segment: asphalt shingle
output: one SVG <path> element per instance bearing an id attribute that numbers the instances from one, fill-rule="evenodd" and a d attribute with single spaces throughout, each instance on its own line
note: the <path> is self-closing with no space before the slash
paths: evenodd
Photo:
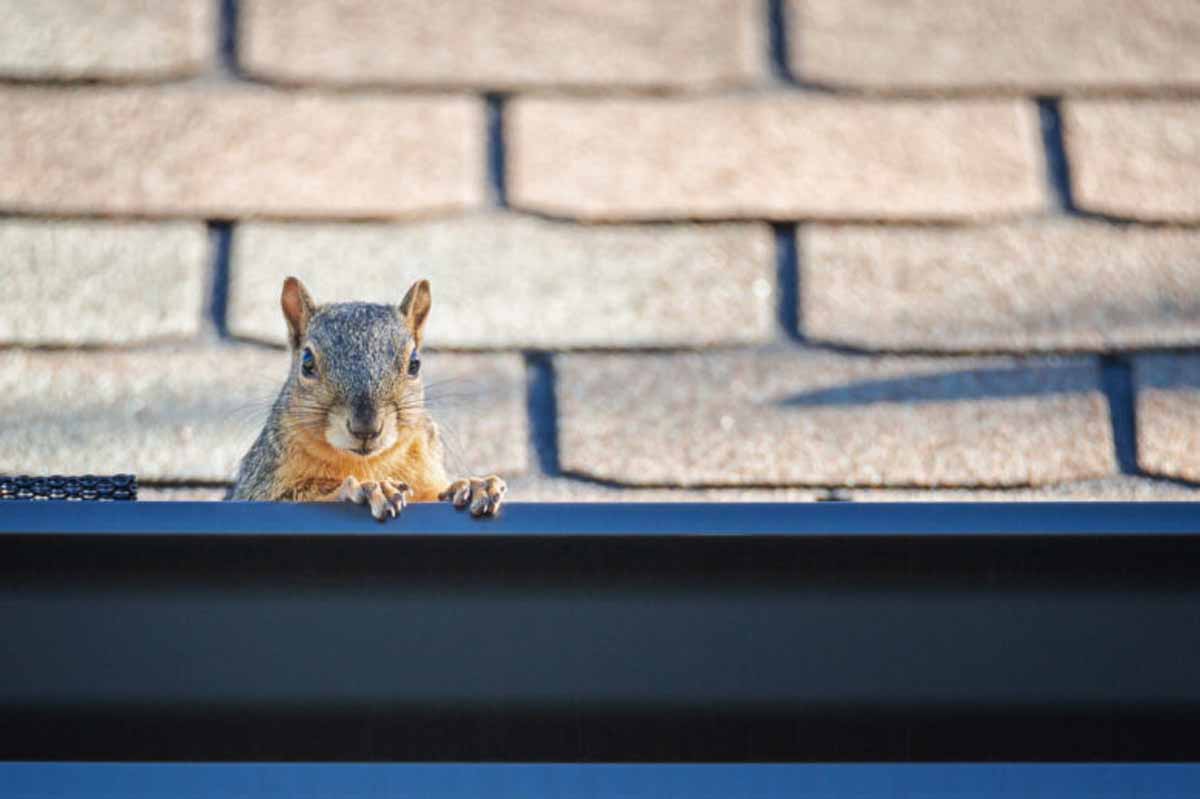
<path id="1" fill-rule="evenodd" d="M 1088 350 L 1200 344 L 1200 230 L 1140 228 L 1057 218 L 1018 224 L 957 228 L 809 226 L 801 230 L 801 316 L 806 334 L 815 339 L 879 350 L 959 351 Z"/>
<path id="2" fill-rule="evenodd" d="M 137 472 L 149 498 L 217 498 L 260 425 L 287 363 L 282 350 L 216 341 L 213 331 L 280 345 L 279 283 L 287 273 L 303 277 L 319 300 L 397 301 L 414 278 L 433 280 L 428 399 L 445 432 L 453 473 L 501 471 L 515 501 L 1196 499 L 1200 486 L 1200 56 L 1200 0 L 779 0 L 441 0 L 174 0 L 0 0 L 0 383 L 0 472 Z M 1133 357 L 1133 379 L 1077 353 L 1177 348 Z M 538 355 L 527 375 L 521 350 L 555 351 L 552 368 Z M 835 345 L 813 349 L 788 339 L 795 320 L 803 340 Z M 803 87 L 780 80 L 784 57 Z"/>
<path id="3" fill-rule="evenodd" d="M 258 90 L 197 88 L 48 89 L 0 87 L 0 209 L 28 212 L 163 216 L 395 217 L 460 209 L 482 203 L 484 195 L 484 114 L 481 100 L 455 96 L 326 96 Z"/>
<path id="4" fill-rule="evenodd" d="M 5 289 L 0 294 L 0 344 L 45 345 L 121 345 L 161 338 L 181 338 L 199 333 L 205 301 L 205 283 L 209 265 L 207 235 L 203 225 L 188 223 L 122 223 L 10 219 L 0 221 L 0 281 Z"/>
<path id="5" fill-rule="evenodd" d="M 806 80 L 881 90 L 1013 89 L 1049 93 L 1079 89 L 1153 89 L 1200 86 L 1200 14 L 1194 0 L 1053 0 L 788 0 L 793 69 Z"/>
<path id="6" fill-rule="evenodd" d="M 289 366 L 284 352 L 250 347 L 214 347 L 202 349 L 160 349 L 136 352 L 34 352 L 14 350 L 0 352 L 0 464 L 0 473 L 132 473 L 147 481 L 216 481 L 232 479 L 238 462 L 256 436 Z M 476 357 L 443 355 L 429 358 L 431 411 L 446 429 L 454 468 L 518 473 L 525 468 L 527 433 L 523 409 L 524 369 L 518 356 Z"/>
<path id="7" fill-rule="evenodd" d="M 113 79 L 118 80 L 171 78 L 198 73 L 211 64 L 215 50 L 216 14 L 217 4 L 211 0 L 172 0 L 168 2 L 147 2 L 143 0 L 105 0 L 101 2 L 81 2 L 77 0 L 0 0 L 0 76 L 21 79 Z"/>
<path id="8" fill-rule="evenodd" d="M 1136 358 L 1133 371 L 1136 393 L 1136 414 L 1138 464 L 1147 473 L 1200 482 L 1200 355 L 1152 354 Z"/>
<path id="9" fill-rule="evenodd" d="M 590 220 L 712 218 L 936 220 L 957 220 L 1009 215 L 1043 209 L 1045 199 L 1041 147 L 1035 110 L 1030 102 L 1011 100 L 930 101 L 802 98 L 792 94 L 770 93 L 755 96 L 699 99 L 661 98 L 583 99 L 522 97 L 511 102 L 506 119 L 508 198 L 513 207 Z"/>
<path id="10" fill-rule="evenodd" d="M 1089 359 L 1030 361 L 1011 359 L 919 359 L 849 356 L 817 351 L 628 356 L 622 355 L 572 355 L 556 358 L 560 458 L 563 470 L 592 477 L 642 485 L 728 485 L 973 486 L 1033 485 L 1106 476 L 1115 472 L 1112 435 L 1096 362 Z"/>
<path id="11" fill-rule="evenodd" d="M 1070 162 L 1072 190 L 1076 204 L 1084 210 L 1140 220 L 1183 222 L 1200 222 L 1200 121 L 1200 100 L 1112 100 L 1072 100 L 1064 105 L 1065 142 Z"/>
<path id="12" fill-rule="evenodd" d="M 792 488 L 719 488 L 697 489 L 675 488 L 642 488 L 612 485 L 567 477 L 523 477 L 509 482 L 507 498 L 508 502 L 622 502 L 645 503 L 684 502 L 814 502 L 826 492 L 820 489 Z"/>
<path id="13" fill-rule="evenodd" d="M 744 0 L 626 0 L 599 3 L 589 0 L 442 0 L 432 3 L 419 0 L 347 0 L 334 4 L 318 0 L 241 0 L 239 61 L 251 75 L 285 82 L 474 87 L 497 89 L 555 86 L 664 88 L 701 88 L 753 81 L 765 71 L 762 14 L 757 3 Z"/>
<path id="14" fill-rule="evenodd" d="M 879 489 L 857 490 L 848 493 L 848 498 L 856 502 L 905 502 L 909 501 L 932 502 L 1065 502 L 1092 501 L 1119 502 L 1155 502 L 1200 501 L 1200 488 L 1161 480 L 1123 475 L 1113 477 L 1051 485 L 1042 487 L 992 490 L 984 489 Z"/>
<path id="15" fill-rule="evenodd" d="M 229 326 L 233 334 L 283 344 L 285 335 L 278 300 L 282 279 L 291 273 L 302 278 L 319 302 L 355 300 L 398 302 L 411 280 L 424 276 L 432 281 L 435 303 L 427 334 L 429 345 L 455 348 L 661 346 L 763 342 L 770 334 L 774 313 L 771 296 L 774 273 L 773 241 L 769 227 L 751 224 L 586 227 L 505 214 L 488 214 L 457 219 L 407 224 L 247 224 L 239 227 L 234 238 Z"/>
<path id="16" fill-rule="evenodd" d="M 222 486 L 203 486 L 187 487 L 138 485 L 138 501 L 161 502 L 167 501 L 178 502 L 202 502 L 223 501 L 228 488 Z"/>

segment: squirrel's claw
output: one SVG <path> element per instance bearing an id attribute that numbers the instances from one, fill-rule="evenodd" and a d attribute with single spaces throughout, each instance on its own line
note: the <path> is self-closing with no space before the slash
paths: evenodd
<path id="1" fill-rule="evenodd" d="M 495 515 L 500 509 L 507 486 L 503 479 L 495 475 L 480 478 L 464 478 L 454 481 L 438 495 L 440 500 L 449 501 L 458 509 L 469 508 L 471 514 L 477 517 Z"/>
<path id="2" fill-rule="evenodd" d="M 403 482 L 381 481 L 360 481 L 349 475 L 344 481 L 338 492 L 338 501 L 348 501 L 357 504 L 369 504 L 373 518 L 382 521 L 395 517 L 406 507 L 411 488 Z"/>

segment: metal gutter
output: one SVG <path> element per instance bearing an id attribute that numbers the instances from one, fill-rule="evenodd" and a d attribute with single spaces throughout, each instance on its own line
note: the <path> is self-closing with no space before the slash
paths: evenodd
<path id="1" fill-rule="evenodd" d="M 415 506 L 396 523 L 377 524 L 361 508 L 241 503 L 11 503 L 0 505 L 0 759 L 676 761 L 1200 760 L 1200 517 L 1189 503 L 673 505 L 511 505 L 499 519 L 479 522 L 443 506 Z"/>

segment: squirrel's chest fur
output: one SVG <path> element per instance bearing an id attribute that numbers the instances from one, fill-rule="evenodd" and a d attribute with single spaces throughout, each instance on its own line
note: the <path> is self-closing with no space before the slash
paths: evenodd
<path id="1" fill-rule="evenodd" d="M 353 476 L 362 481 L 388 480 L 407 483 L 412 489 L 411 501 L 434 501 L 447 483 L 442 462 L 442 454 L 432 431 L 413 430 L 405 434 L 388 450 L 370 458 L 365 458 L 343 452 L 303 435 L 294 436 L 284 444 L 286 452 L 275 474 L 277 496 L 302 501 L 326 498 L 337 490 L 346 477 Z"/>

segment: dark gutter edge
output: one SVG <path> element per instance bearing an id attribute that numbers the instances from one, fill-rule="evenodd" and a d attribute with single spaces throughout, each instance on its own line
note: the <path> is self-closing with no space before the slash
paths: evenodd
<path id="1" fill-rule="evenodd" d="M 1195 502 L 1115 502 L 851 503 L 510 503 L 497 518 L 476 519 L 445 504 L 417 504 L 407 509 L 400 518 L 383 524 L 372 519 L 363 507 L 332 503 L 175 502 L 97 503 L 13 501 L 0 505 L 0 538 L 54 535 L 111 535 L 322 536 L 411 537 L 416 536 L 619 537 L 899 537 L 903 538 L 984 537 L 1200 536 L 1200 515 Z"/>

